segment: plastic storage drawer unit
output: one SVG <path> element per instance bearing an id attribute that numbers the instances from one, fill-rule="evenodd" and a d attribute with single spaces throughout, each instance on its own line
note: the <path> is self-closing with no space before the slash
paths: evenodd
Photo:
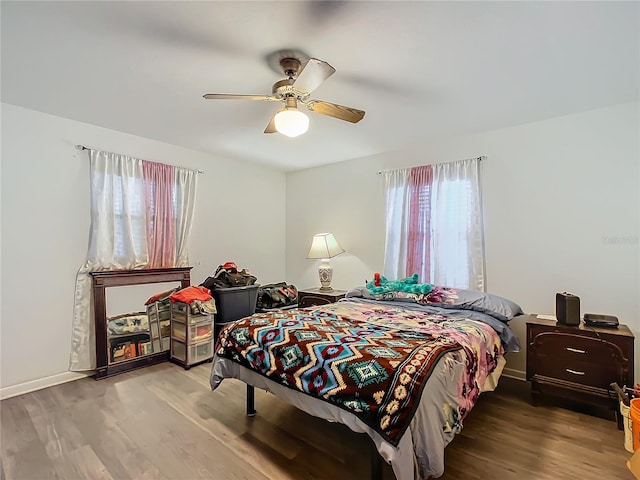
<path id="1" fill-rule="evenodd" d="M 179 302 L 171 303 L 171 338 L 170 359 L 187 369 L 196 364 L 213 359 L 213 351 L 214 315 L 192 314 L 189 304 Z"/>
<path id="2" fill-rule="evenodd" d="M 206 321 L 194 324 L 188 324 L 177 321 L 173 321 L 171 325 L 171 337 L 178 340 L 188 343 L 188 344 L 199 343 L 206 340 L 211 340 L 213 337 L 213 323 L 210 319 Z"/>
<path id="3" fill-rule="evenodd" d="M 189 369 L 193 365 L 212 359 L 213 355 L 213 343 L 211 340 L 196 344 L 188 345 L 175 339 L 171 339 L 171 353 L 172 359 L 179 362 L 185 369 Z"/>
<path id="4" fill-rule="evenodd" d="M 208 320 L 212 321 L 214 316 L 213 314 L 208 315 L 196 314 L 192 314 L 189 304 L 180 302 L 175 302 L 171 304 L 171 321 L 178 321 L 184 323 L 199 323 L 203 321 Z"/>

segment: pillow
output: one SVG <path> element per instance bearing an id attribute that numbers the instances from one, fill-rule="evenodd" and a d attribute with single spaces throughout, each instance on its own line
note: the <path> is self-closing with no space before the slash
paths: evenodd
<path id="1" fill-rule="evenodd" d="M 388 292 L 381 294 L 371 294 L 366 287 L 357 287 L 347 292 L 346 297 L 358 297 L 375 300 L 416 303 L 424 305 L 430 305 L 450 309 L 469 310 L 489 315 L 502 322 L 509 322 L 513 317 L 523 314 L 521 307 L 512 301 L 499 296 L 483 292 L 438 286 L 434 286 L 432 291 L 427 294 L 420 294 L 401 292 Z"/>
<path id="2" fill-rule="evenodd" d="M 445 308 L 451 308 L 475 311 L 489 315 L 503 322 L 509 322 L 514 316 L 523 314 L 521 307 L 513 301 L 504 298 L 490 293 L 436 286 L 431 293 L 425 295 L 417 301 L 420 303 L 438 306 Z"/>

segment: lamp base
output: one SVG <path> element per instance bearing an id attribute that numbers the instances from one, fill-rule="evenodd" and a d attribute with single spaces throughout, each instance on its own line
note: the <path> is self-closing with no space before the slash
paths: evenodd
<path id="1" fill-rule="evenodd" d="M 330 285 L 333 273 L 333 269 L 328 259 L 322 259 L 322 262 L 319 267 L 318 270 L 321 286 L 319 290 L 322 291 L 328 292 L 333 290 Z"/>

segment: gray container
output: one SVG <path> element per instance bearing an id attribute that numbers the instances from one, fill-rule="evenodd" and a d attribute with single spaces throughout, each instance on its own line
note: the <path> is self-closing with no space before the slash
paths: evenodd
<path id="1" fill-rule="evenodd" d="M 251 315 L 255 313 L 259 284 L 249 285 L 250 286 L 222 288 L 213 288 L 212 293 L 215 300 L 217 313 L 215 317 L 215 324 L 221 324 L 228 323 Z"/>

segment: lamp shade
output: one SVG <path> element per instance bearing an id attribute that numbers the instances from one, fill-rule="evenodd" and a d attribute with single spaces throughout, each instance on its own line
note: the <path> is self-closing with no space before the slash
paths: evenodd
<path id="1" fill-rule="evenodd" d="M 340 246 L 332 233 L 320 233 L 315 235 L 314 234 L 311 247 L 307 255 L 306 259 L 326 259 L 334 257 L 345 252 Z"/>
<path id="2" fill-rule="evenodd" d="M 277 113 L 274 118 L 275 127 L 278 132 L 289 137 L 296 137 L 307 132 L 309 125 L 309 119 L 307 115 L 294 107 L 292 108 L 286 107 Z"/>

